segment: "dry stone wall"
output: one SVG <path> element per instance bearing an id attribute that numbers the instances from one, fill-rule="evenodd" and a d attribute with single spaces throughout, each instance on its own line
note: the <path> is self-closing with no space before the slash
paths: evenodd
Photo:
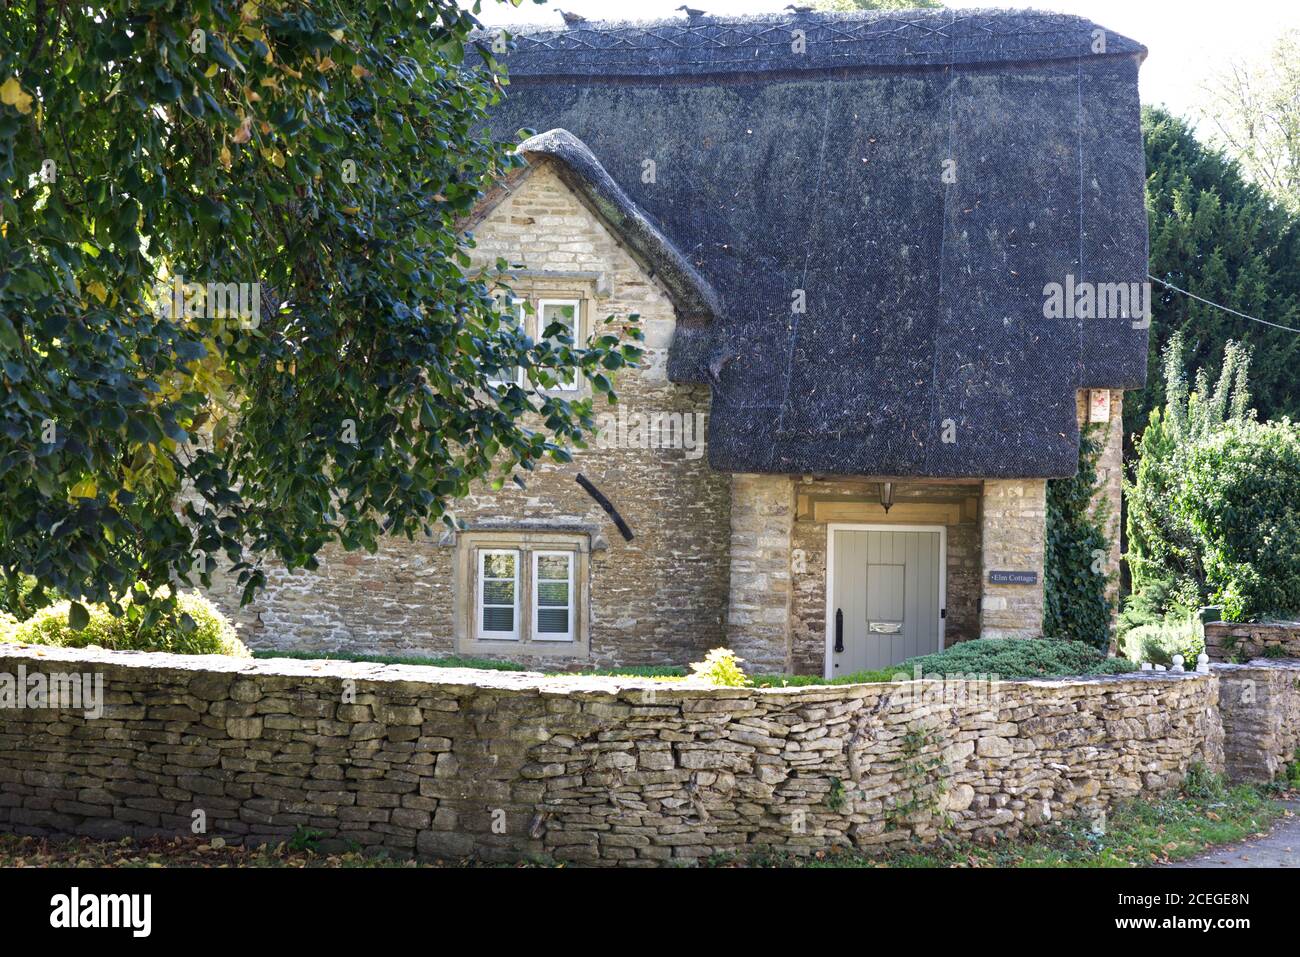
<path id="1" fill-rule="evenodd" d="M 1239 662 L 1261 657 L 1300 659 L 1300 621 L 1260 622 L 1241 622 L 1208 622 L 1204 625 L 1206 652 L 1213 662 Z"/>
<path id="2" fill-rule="evenodd" d="M 1220 681 L 1218 706 L 1224 730 L 1225 769 L 1234 780 L 1265 782 L 1284 774 L 1288 765 L 1300 760 L 1300 660 L 1274 661 L 1257 660 L 1245 665 L 1215 665 L 1212 670 Z"/>
<path id="3" fill-rule="evenodd" d="M 837 844 L 867 849 L 947 831 L 984 837 L 1009 834 L 1059 818 L 1098 815 L 1116 800 L 1173 789 L 1197 761 L 1217 771 L 1224 761 L 1215 675 L 1157 674 L 962 687 L 964 699 L 934 682 L 776 689 L 716 689 L 650 681 L 286 660 L 246 660 L 0 646 L 0 674 L 99 673 L 104 682 L 104 714 L 93 718 L 73 709 L 0 708 L 0 828 L 21 833 L 116 835 L 190 834 L 200 813 L 210 834 L 237 841 L 280 841 L 299 828 L 321 831 L 328 846 L 349 842 L 428 856 L 541 857 L 597 864 L 652 865 L 767 847 L 799 854 Z"/>

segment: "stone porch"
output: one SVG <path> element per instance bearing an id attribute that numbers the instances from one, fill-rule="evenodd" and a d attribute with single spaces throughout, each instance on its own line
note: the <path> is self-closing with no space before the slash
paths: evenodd
<path id="1" fill-rule="evenodd" d="M 828 529 L 831 523 L 882 525 L 937 525 L 947 529 L 946 645 L 978 637 L 1033 637 L 1041 634 L 1043 615 L 1043 570 L 1046 480 L 895 481 L 894 503 L 887 512 L 880 503 L 880 479 L 829 479 L 752 474 L 731 476 L 731 585 L 728 627 L 729 645 L 747 662 L 749 671 L 821 674 L 825 657 Z M 989 581 L 991 571 L 1033 572 L 1036 584 L 1000 584 Z"/>

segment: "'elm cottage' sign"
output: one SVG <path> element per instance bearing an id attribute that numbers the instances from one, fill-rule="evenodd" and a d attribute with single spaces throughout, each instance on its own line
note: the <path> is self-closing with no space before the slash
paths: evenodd
<path id="1" fill-rule="evenodd" d="M 1037 572 L 1031 571 L 1004 571 L 994 570 L 989 572 L 989 583 L 994 584 L 1026 584 L 1030 585 L 1037 584 L 1038 580 Z"/>

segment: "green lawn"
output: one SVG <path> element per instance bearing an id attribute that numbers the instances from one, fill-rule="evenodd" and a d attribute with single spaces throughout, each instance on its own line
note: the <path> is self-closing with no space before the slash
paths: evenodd
<path id="1" fill-rule="evenodd" d="M 253 657 L 259 659 L 288 658 L 302 660 L 334 660 L 388 664 L 413 665 L 447 668 L 464 668 L 509 671 L 524 671 L 528 669 L 523 665 L 511 662 L 455 656 L 445 656 L 433 657 L 413 655 L 409 656 L 370 654 L 357 654 L 337 652 L 260 650 L 253 652 Z"/>
<path id="2" fill-rule="evenodd" d="M 301 660 L 334 660 L 411 665 L 445 668 L 465 668 L 507 671 L 526 671 L 528 666 L 512 662 L 457 656 L 400 656 L 362 653 L 261 650 L 253 652 L 254 657 L 260 659 L 290 658 Z M 680 666 L 646 666 L 603 670 L 587 670 L 544 673 L 553 676 L 587 675 L 662 678 L 679 678 L 687 675 L 687 668 Z"/>

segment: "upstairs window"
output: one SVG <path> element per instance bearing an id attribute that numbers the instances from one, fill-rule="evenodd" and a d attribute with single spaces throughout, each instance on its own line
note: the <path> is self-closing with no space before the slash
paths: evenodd
<path id="1" fill-rule="evenodd" d="M 572 299 L 541 299 L 538 303 L 537 337 L 545 336 L 550 329 L 558 327 L 556 333 L 549 337 L 550 341 L 558 342 L 561 336 L 567 337 L 575 346 L 579 340 L 580 301 Z M 554 391 L 576 391 L 578 387 L 576 372 L 571 370 L 567 377 L 562 376 Z"/>
<path id="2" fill-rule="evenodd" d="M 512 298 L 502 304 L 503 324 L 510 322 L 516 330 L 526 330 L 526 301 L 518 298 Z M 507 386 L 511 384 L 522 384 L 523 380 L 522 368 L 512 367 L 491 373 L 487 377 L 487 381 L 492 384 L 500 386 Z"/>

